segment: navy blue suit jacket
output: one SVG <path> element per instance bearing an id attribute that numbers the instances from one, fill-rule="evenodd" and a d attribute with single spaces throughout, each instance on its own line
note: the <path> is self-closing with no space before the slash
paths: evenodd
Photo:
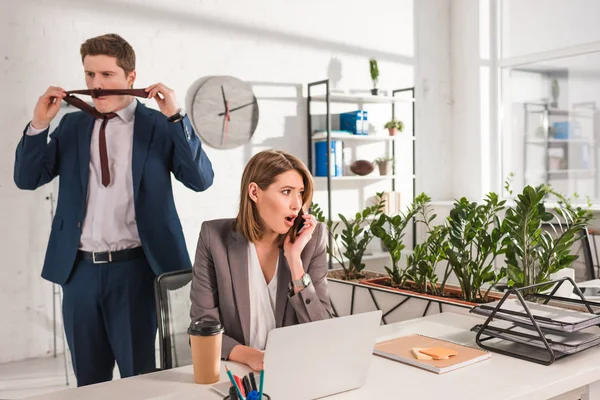
<path id="1" fill-rule="evenodd" d="M 202 191 L 213 185 L 213 167 L 187 117 L 177 123 L 170 123 L 160 112 L 148 108 L 138 102 L 135 113 L 132 158 L 132 171 L 135 215 L 139 234 L 146 257 L 155 274 L 192 267 L 174 201 L 170 172 L 186 186 L 195 191 Z M 67 281 L 73 268 L 79 244 L 86 207 L 90 158 L 90 144 L 95 118 L 83 112 L 73 112 L 65 115 L 48 140 L 48 130 L 34 136 L 23 135 L 17 147 L 14 171 L 15 184 L 21 189 L 33 190 L 49 182 L 55 177 L 60 175 L 57 208 L 53 222 L 42 272 L 43 278 L 62 285 Z"/>

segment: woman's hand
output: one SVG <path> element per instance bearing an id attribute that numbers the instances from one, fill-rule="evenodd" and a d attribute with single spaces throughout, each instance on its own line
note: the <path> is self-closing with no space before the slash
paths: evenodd
<path id="1" fill-rule="evenodd" d="M 263 365 L 264 357 L 264 352 L 247 346 L 241 345 L 236 345 L 231 351 L 229 356 L 229 360 L 245 364 L 252 369 L 257 372 L 261 370 Z"/>
<path id="2" fill-rule="evenodd" d="M 305 214 L 300 217 L 304 219 L 304 224 L 293 244 L 289 236 L 286 239 L 284 245 L 284 254 L 289 264 L 293 261 L 300 260 L 300 256 L 305 246 L 310 240 L 317 225 L 316 219 L 313 215 Z"/>

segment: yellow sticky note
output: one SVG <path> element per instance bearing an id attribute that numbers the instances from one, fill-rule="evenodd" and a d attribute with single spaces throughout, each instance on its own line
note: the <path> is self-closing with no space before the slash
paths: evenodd
<path id="1" fill-rule="evenodd" d="M 421 352 L 422 348 L 412 348 L 411 350 L 414 356 L 419 360 L 432 360 L 433 358 L 432 356 L 425 354 Z"/>

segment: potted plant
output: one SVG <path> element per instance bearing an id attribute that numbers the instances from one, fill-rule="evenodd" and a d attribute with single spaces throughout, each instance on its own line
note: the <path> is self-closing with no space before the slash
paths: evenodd
<path id="1" fill-rule="evenodd" d="M 573 207 L 568 199 L 557 193 L 550 187 L 546 185 L 541 185 L 535 188 L 528 185 L 523 190 L 514 200 L 514 206 L 507 209 L 503 224 L 503 228 L 506 233 L 504 241 L 506 246 L 507 282 L 509 287 L 523 287 L 541 283 L 551 280 L 551 275 L 571 265 L 579 256 L 571 254 L 572 245 L 580 238 L 592 216 L 591 212 L 578 207 Z M 547 211 L 544 202 L 545 198 L 552 194 L 558 197 L 558 206 L 554 209 L 554 213 Z M 544 290 L 548 288 L 541 286 L 538 290 Z M 544 230 L 544 225 L 550 229 Z"/>
<path id="2" fill-rule="evenodd" d="M 393 157 L 380 157 L 376 159 L 375 158 L 374 163 L 378 165 L 380 175 L 387 175 L 393 172 L 393 164 L 395 160 Z"/>
<path id="3" fill-rule="evenodd" d="M 390 278 L 392 286 L 398 287 L 403 286 L 406 282 L 407 277 L 406 270 L 399 267 L 399 265 L 405 245 L 403 241 L 405 234 L 405 230 L 408 224 L 416 215 L 422 202 L 427 198 L 424 193 L 416 198 L 414 205 L 410 206 L 406 214 L 402 213 L 392 216 L 382 214 L 371 226 L 374 236 L 380 239 L 390 255 L 391 261 L 391 267 L 384 267 Z"/>
<path id="4" fill-rule="evenodd" d="M 370 74 L 373 85 L 373 89 L 371 90 L 371 94 L 374 95 L 378 95 L 378 87 L 377 89 L 379 75 L 378 64 L 376 59 L 370 59 L 369 62 L 370 70 Z"/>
<path id="5" fill-rule="evenodd" d="M 447 230 L 445 225 L 433 226 L 433 221 L 437 216 L 432 212 L 431 199 L 423 193 L 416 197 L 406 214 L 400 214 L 399 218 L 393 217 L 379 218 L 378 223 L 373 226 L 374 234 L 382 238 L 389 248 L 392 264 L 391 268 L 386 267 L 387 277 L 369 279 L 361 281 L 364 285 L 372 286 L 381 292 L 377 294 L 378 304 L 386 302 L 395 306 L 392 310 L 387 312 L 387 322 L 395 322 L 423 316 L 434 313 L 448 311 L 467 314 L 474 304 L 461 301 L 460 288 L 446 288 L 446 282 L 450 274 L 448 264 L 440 282 L 437 273 L 438 264 L 445 260 L 444 253 L 447 246 Z M 395 242 L 403 240 L 403 230 L 407 223 L 414 220 L 425 228 L 427 236 L 425 240 L 417 244 L 406 258 L 406 263 L 405 267 L 400 267 L 398 260 L 399 254 L 404 248 L 404 244 Z M 390 297 L 394 292 L 396 300 L 385 299 Z M 405 307 L 399 306 L 407 302 Z"/>
<path id="6" fill-rule="evenodd" d="M 506 271 L 504 267 L 497 270 L 494 267 L 494 262 L 497 256 L 504 253 L 503 238 L 504 232 L 498 215 L 505 207 L 506 200 L 500 200 L 497 194 L 492 192 L 487 195 L 483 203 L 470 202 L 465 198 L 456 201 L 451 211 L 446 224 L 448 231 L 448 246 L 444 254 L 461 287 L 463 297 L 465 301 L 480 303 L 489 301 L 488 296 L 491 290 L 505 275 Z M 487 290 L 482 289 L 488 284 Z"/>
<path id="7" fill-rule="evenodd" d="M 329 270 L 327 277 L 330 301 L 336 316 L 352 315 L 358 313 L 373 310 L 373 302 L 371 295 L 371 288 L 360 283 L 361 279 L 384 276 L 380 273 L 365 270 L 366 266 L 362 260 L 373 237 L 371 225 L 382 213 L 384 201 L 382 193 L 377 193 L 375 205 L 367 207 L 351 219 L 338 215 L 342 223 L 340 235 L 337 230 L 339 223 L 326 222 L 327 229 L 333 240 L 332 249 L 327 245 L 327 252 L 342 268 Z M 311 212 L 320 223 L 326 221 L 318 205 L 314 204 Z"/>
<path id="8" fill-rule="evenodd" d="M 397 132 L 402 132 L 404 128 L 404 124 L 401 120 L 391 119 L 393 120 L 387 122 L 384 126 L 384 128 L 389 130 L 388 131 L 390 136 L 395 136 Z"/>
<path id="9" fill-rule="evenodd" d="M 340 222 L 333 223 L 331 220 L 325 221 L 323 213 L 318 204 L 313 204 L 312 209 L 312 213 L 318 221 L 326 223 L 329 234 L 333 236 L 333 242 L 334 248 L 327 247 L 327 253 L 342 267 L 343 273 L 341 278 L 347 280 L 357 280 L 365 278 L 363 272 L 365 265 L 362 260 L 369 244 L 374 236 L 370 226 L 383 213 L 384 201 L 382 192 L 376 194 L 375 204 L 367 207 L 360 212 L 356 213 L 354 219 L 350 219 L 341 214 L 337 214 L 343 224 L 341 228 L 341 233 L 337 233 Z M 334 274 L 336 278 L 339 274 Z"/>
<path id="10" fill-rule="evenodd" d="M 432 222 L 437 216 L 431 212 L 430 200 L 424 193 L 415 199 L 416 221 L 423 224 L 428 235 L 426 239 L 415 246 L 412 253 L 407 256 L 407 267 L 403 270 L 397 271 L 391 270 L 390 279 L 375 279 L 363 282 L 367 284 L 380 284 L 398 287 L 398 291 L 422 294 L 438 304 L 454 304 L 458 307 L 472 307 L 477 303 L 490 301 L 490 291 L 504 275 L 504 268 L 496 272 L 493 268 L 493 262 L 497 255 L 502 254 L 502 236 L 501 225 L 497 214 L 502 210 L 504 202 L 499 200 L 496 194 L 490 193 L 483 204 L 471 203 L 464 198 L 456 202 L 452 211 L 444 224 L 433 226 Z M 453 286 L 446 283 L 452 271 L 456 274 L 460 286 Z M 440 282 L 437 273 L 438 265 L 444 261 L 448 261 Z M 395 277 L 399 284 L 392 284 Z M 490 285 L 484 292 L 483 285 Z M 494 298 L 499 298 L 499 294 L 494 293 Z"/>

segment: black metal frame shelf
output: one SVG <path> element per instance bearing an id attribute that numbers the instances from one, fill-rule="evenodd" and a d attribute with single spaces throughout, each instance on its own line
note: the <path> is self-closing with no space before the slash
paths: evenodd
<path id="1" fill-rule="evenodd" d="M 586 310 L 595 316 L 592 306 L 600 307 L 600 303 L 588 301 L 574 281 L 568 277 L 555 280 L 519 288 L 509 289 L 495 307 L 484 305 L 477 307 L 491 311 L 484 324 L 475 326 L 472 330 L 476 331 L 476 342 L 479 347 L 491 351 L 548 366 L 558 359 L 570 354 L 556 352 L 550 347 L 551 340 L 547 339 L 544 333 L 544 328 L 540 326 L 539 322 L 554 322 L 553 320 L 533 314 L 525 299 L 526 297 L 531 300 L 538 298 L 544 300 L 541 304 L 546 305 L 552 300 L 564 303 L 585 306 Z M 492 333 L 509 334 L 537 340 L 543 344 L 543 348 L 518 342 L 523 346 L 528 346 L 547 354 L 547 359 L 532 356 L 503 348 L 488 345 L 484 342 L 491 340 L 502 340 L 506 342 L 510 339 L 501 339 Z M 508 329 L 490 326 L 495 317 L 499 319 L 504 314 L 525 318 L 528 323 L 514 323 L 533 331 L 531 335 L 516 334 L 512 327 Z M 573 285 L 574 291 L 580 299 L 555 296 L 556 292 L 565 281 L 569 281 Z M 524 312 L 502 309 L 502 305 L 511 296 L 515 297 L 523 308 Z M 555 284 L 550 294 L 528 293 L 538 288 Z M 487 334 L 486 338 L 481 337 Z"/>
<path id="2" fill-rule="evenodd" d="M 308 165 L 314 177 L 313 160 L 314 145 L 315 140 L 313 136 L 311 106 L 312 102 L 325 102 L 326 108 L 325 129 L 323 133 L 326 138 L 320 137 L 316 141 L 327 141 L 327 163 L 331 166 L 331 138 L 342 140 L 362 140 L 366 141 L 372 138 L 345 138 L 331 132 L 331 103 L 353 103 L 362 105 L 367 104 L 390 104 L 392 108 L 391 113 L 394 119 L 396 115 L 395 103 L 411 103 L 412 133 L 412 192 L 414 201 L 416 188 L 415 155 L 416 142 L 415 137 L 415 87 L 392 90 L 391 96 L 376 96 L 355 94 L 347 95 L 331 93 L 329 79 L 312 82 L 307 85 L 307 131 Z M 332 201 L 331 197 L 332 187 L 332 177 L 329 167 L 326 175 L 327 189 L 327 219 L 332 220 Z M 371 140 L 379 140 L 391 143 L 392 156 L 396 156 L 396 141 L 388 138 L 374 137 Z M 396 186 L 396 167 L 393 163 L 392 176 L 386 177 L 392 181 L 392 192 Z M 325 85 L 325 94 L 313 95 L 313 88 Z M 416 221 L 412 221 L 413 249 L 416 243 Z M 395 96 L 402 93 L 412 93 L 409 101 Z M 333 248 L 332 238 L 329 234 L 329 247 Z M 333 268 L 331 256 L 329 262 L 329 269 Z M 387 179 L 383 175 L 375 178 Z"/>

